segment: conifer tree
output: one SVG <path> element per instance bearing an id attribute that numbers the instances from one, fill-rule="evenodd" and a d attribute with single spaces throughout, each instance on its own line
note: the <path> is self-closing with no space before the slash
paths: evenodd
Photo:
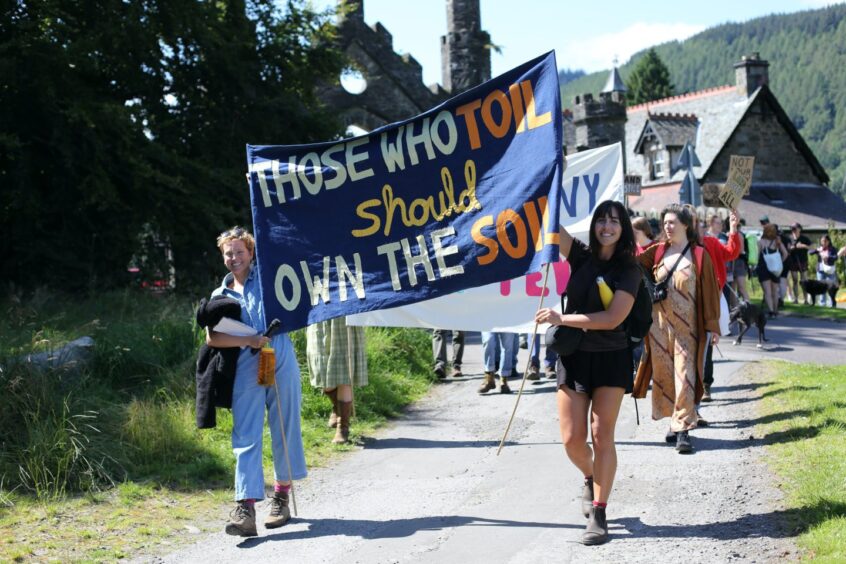
<path id="1" fill-rule="evenodd" d="M 626 84 L 628 91 L 628 100 L 630 104 L 634 105 L 672 96 L 674 91 L 674 87 L 670 80 L 670 74 L 668 69 L 654 49 L 649 49 L 636 65 Z"/>

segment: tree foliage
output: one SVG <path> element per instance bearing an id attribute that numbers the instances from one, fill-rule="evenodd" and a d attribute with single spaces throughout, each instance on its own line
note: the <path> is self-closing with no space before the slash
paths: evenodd
<path id="1" fill-rule="evenodd" d="M 674 88 L 670 78 L 669 70 L 654 49 L 649 49 L 639 60 L 631 73 L 626 84 L 627 90 L 627 96 L 629 104 L 634 105 L 668 97 L 673 94 Z"/>
<path id="2" fill-rule="evenodd" d="M 762 17 L 742 23 L 728 23 L 708 29 L 682 42 L 674 41 L 653 47 L 666 64 L 680 93 L 735 83 L 733 64 L 751 52 L 759 52 L 762 58 L 770 62 L 769 72 L 770 88 L 831 177 L 830 188 L 846 198 L 846 74 L 840 71 L 846 64 L 846 5 L 840 3 L 820 9 Z M 562 87 L 562 99 L 565 107 L 571 107 L 574 95 L 599 91 L 607 79 L 608 70 L 587 75 Z M 620 68 L 621 76 L 626 79 L 643 56 L 642 51 Z"/>
<path id="3" fill-rule="evenodd" d="M 245 143 L 302 143 L 336 137 L 340 124 L 319 104 L 314 94 L 316 85 L 337 79 L 343 60 L 331 42 L 334 32 L 325 13 L 319 15 L 297 0 L 282 6 L 272 0 L 231 0 L 213 3 L 189 0 L 122 2 L 116 0 L 8 2 L 0 17 L 0 207 L 3 279 L 18 284 L 60 286 L 76 289 L 122 283 L 130 260 L 142 263 L 148 273 L 161 270 L 166 248 L 180 284 L 207 280 L 219 259 L 212 253 L 214 233 L 234 223 L 250 223 L 249 197 L 245 184 Z"/>

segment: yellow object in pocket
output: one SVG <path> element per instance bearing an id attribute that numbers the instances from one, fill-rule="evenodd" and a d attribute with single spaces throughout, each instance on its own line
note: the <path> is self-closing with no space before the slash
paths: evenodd
<path id="1" fill-rule="evenodd" d="M 600 296 L 604 309 L 607 310 L 613 299 L 613 293 L 611 289 L 605 281 L 602 276 L 597 276 L 596 281 Z"/>

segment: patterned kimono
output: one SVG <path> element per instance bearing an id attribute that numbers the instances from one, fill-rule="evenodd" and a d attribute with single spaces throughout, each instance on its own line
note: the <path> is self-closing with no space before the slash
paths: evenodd
<path id="1" fill-rule="evenodd" d="M 653 355 L 652 360 L 652 406 L 653 420 L 671 416 L 670 429 L 675 432 L 696 428 L 698 419 L 695 404 L 696 383 L 698 376 L 696 364 L 696 353 L 698 340 L 695 271 L 690 263 L 685 268 L 675 270 L 672 283 L 668 285 L 668 298 L 654 306 L 653 313 L 653 324 L 650 330 L 650 337 Z"/>

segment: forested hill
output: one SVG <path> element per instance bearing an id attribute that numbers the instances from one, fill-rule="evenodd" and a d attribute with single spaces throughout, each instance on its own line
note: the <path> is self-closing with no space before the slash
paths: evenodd
<path id="1" fill-rule="evenodd" d="M 655 46 L 656 51 L 669 69 L 676 94 L 735 83 L 733 64 L 744 54 L 759 52 L 762 59 L 769 61 L 770 87 L 830 175 L 830 187 L 845 197 L 844 182 L 846 175 L 846 71 L 846 3 L 821 9 L 762 17 L 742 23 L 730 23 L 710 28 L 682 42 L 675 41 Z M 607 80 L 608 70 L 583 76 L 562 86 L 563 107 L 571 108 L 574 96 L 585 92 L 597 93 Z M 639 52 L 619 69 L 625 81 L 643 52 Z"/>

